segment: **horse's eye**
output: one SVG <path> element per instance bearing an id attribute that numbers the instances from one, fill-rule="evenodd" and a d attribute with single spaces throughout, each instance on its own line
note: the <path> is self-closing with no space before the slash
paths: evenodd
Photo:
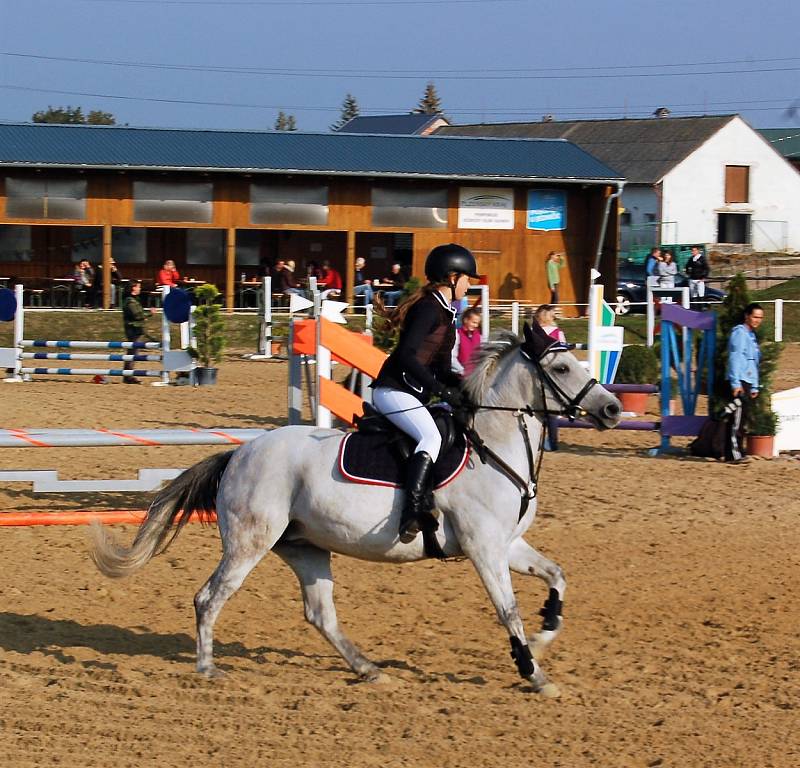
<path id="1" fill-rule="evenodd" d="M 568 372 L 569 368 L 566 364 L 557 365 L 554 369 L 556 373 L 560 374 L 564 374 Z"/>

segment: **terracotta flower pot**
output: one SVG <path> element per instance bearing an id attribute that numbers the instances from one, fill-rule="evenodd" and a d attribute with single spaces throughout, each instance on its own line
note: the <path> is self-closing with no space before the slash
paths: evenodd
<path id="1" fill-rule="evenodd" d="M 746 453 L 749 455 L 763 457 L 774 457 L 774 444 L 775 436 L 753 435 L 747 435 L 746 440 Z"/>
<path id="2" fill-rule="evenodd" d="M 617 395 L 622 404 L 623 411 L 639 414 L 645 414 L 649 394 L 643 393 L 624 392 Z"/>

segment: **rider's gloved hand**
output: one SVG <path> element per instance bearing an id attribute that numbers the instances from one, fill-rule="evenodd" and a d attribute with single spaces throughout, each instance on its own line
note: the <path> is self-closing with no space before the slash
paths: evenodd
<path id="1" fill-rule="evenodd" d="M 464 403 L 464 397 L 462 391 L 455 387 L 443 387 L 439 393 L 440 399 L 452 407 L 457 409 L 462 407 Z"/>

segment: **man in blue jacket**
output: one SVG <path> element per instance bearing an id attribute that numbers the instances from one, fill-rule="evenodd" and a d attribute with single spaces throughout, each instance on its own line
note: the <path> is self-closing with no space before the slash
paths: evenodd
<path id="1" fill-rule="evenodd" d="M 726 371 L 726 378 L 730 386 L 735 408 L 733 414 L 729 438 L 732 460 L 737 461 L 743 459 L 743 442 L 744 428 L 750 408 L 750 402 L 759 395 L 759 368 L 761 356 L 755 331 L 764 320 L 764 310 L 758 303 L 751 303 L 744 309 L 744 322 L 734 327 L 728 341 L 728 361 Z"/>

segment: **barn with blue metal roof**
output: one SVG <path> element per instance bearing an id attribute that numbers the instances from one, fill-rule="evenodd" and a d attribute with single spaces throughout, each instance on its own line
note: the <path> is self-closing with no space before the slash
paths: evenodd
<path id="1" fill-rule="evenodd" d="M 397 261 L 417 275 L 431 246 L 456 241 L 475 250 L 480 270 L 497 298 L 544 301 L 547 297 L 544 261 L 551 249 L 567 253 L 562 295 L 568 304 L 585 300 L 590 267 L 613 268 L 616 226 L 613 196 L 623 182 L 621 175 L 569 141 L 357 134 L 199 130 L 36 124 L 0 124 L 0 274 L 30 284 L 64 279 L 81 258 L 107 266 L 113 258 L 124 277 L 152 280 L 164 259 L 174 259 L 183 275 L 220 284 L 230 308 L 236 306 L 242 275 L 247 283 L 278 260 L 295 262 L 297 276 L 327 260 L 345 276 L 348 295 L 357 256 L 367 259 L 367 276 L 380 281 Z M 110 269 L 104 269 L 103 306 L 111 301 Z"/>

